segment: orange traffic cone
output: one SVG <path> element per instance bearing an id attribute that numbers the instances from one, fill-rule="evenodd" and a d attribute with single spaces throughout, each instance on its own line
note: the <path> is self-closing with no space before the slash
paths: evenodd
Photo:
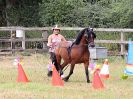
<path id="1" fill-rule="evenodd" d="M 55 86 L 64 86 L 64 83 L 56 69 L 54 65 L 51 67 L 53 67 L 52 78 L 52 85 Z"/>
<path id="2" fill-rule="evenodd" d="M 97 70 L 94 72 L 94 74 L 92 84 L 93 88 L 96 89 L 103 89 L 104 87 L 104 86 L 99 76 L 99 74 Z"/>
<path id="3" fill-rule="evenodd" d="M 27 78 L 25 73 L 23 69 L 21 64 L 19 62 L 18 64 L 18 77 L 17 82 L 29 82 L 28 78 Z"/>
<path id="4" fill-rule="evenodd" d="M 100 72 L 100 77 L 106 79 L 110 78 L 109 77 L 109 70 L 108 59 L 105 59 L 103 66 Z"/>

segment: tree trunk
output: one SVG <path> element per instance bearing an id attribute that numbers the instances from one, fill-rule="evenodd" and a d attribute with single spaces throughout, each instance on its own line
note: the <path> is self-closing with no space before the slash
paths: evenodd
<path id="1" fill-rule="evenodd" d="M 6 1 L 5 12 L 6 25 L 9 26 L 11 25 L 9 21 L 8 11 L 11 7 L 12 5 L 10 1 L 11 0 L 6 0 L 5 3 Z"/>

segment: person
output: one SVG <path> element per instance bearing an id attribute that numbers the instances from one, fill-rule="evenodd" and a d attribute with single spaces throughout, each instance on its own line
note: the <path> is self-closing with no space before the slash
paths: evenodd
<path id="1" fill-rule="evenodd" d="M 60 27 L 59 29 L 58 25 L 54 25 L 56 26 L 52 29 L 53 31 L 53 32 L 50 36 L 49 34 L 47 46 L 49 47 L 50 59 L 49 58 L 48 70 L 48 74 L 47 74 L 49 77 L 52 76 L 52 63 L 53 65 L 51 58 L 52 57 L 53 57 L 54 52 L 56 47 L 57 47 L 60 42 L 65 41 L 66 41 L 66 40 L 63 35 L 62 35 L 58 32 L 60 32 Z"/>

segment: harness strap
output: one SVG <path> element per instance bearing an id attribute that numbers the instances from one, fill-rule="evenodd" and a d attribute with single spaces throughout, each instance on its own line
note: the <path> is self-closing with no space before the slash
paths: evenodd
<path id="1" fill-rule="evenodd" d="M 69 59 L 71 59 L 71 51 L 72 47 L 75 43 L 73 41 L 72 45 L 67 48 Z"/>

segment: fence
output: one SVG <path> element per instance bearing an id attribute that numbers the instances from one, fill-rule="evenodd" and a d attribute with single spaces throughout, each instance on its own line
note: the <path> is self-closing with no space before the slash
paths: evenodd
<path id="1" fill-rule="evenodd" d="M 4 52 L 5 51 L 7 52 L 12 51 L 10 52 L 19 51 L 27 51 L 25 50 L 33 51 L 37 50 L 42 51 L 47 51 L 47 46 L 46 46 L 48 34 L 52 32 L 52 30 L 51 32 L 52 27 L 27 27 L 29 28 L 23 27 L 0 27 L 0 52 Z M 96 45 L 99 46 L 106 46 L 106 47 L 111 50 L 108 51 L 113 52 L 117 52 L 117 54 L 124 55 L 127 51 L 126 46 L 128 43 L 128 38 L 131 37 L 133 30 L 133 29 L 123 29 L 105 28 L 94 28 L 94 32 L 95 31 L 97 35 L 97 39 L 95 41 Z M 76 27 L 61 27 L 62 34 L 69 40 L 75 39 L 74 38 L 77 33 L 76 31 L 79 31 L 83 29 L 84 28 Z M 16 37 L 16 30 L 20 30 L 24 31 L 22 37 Z M 111 48 L 109 47 L 110 45 L 111 47 Z"/>

